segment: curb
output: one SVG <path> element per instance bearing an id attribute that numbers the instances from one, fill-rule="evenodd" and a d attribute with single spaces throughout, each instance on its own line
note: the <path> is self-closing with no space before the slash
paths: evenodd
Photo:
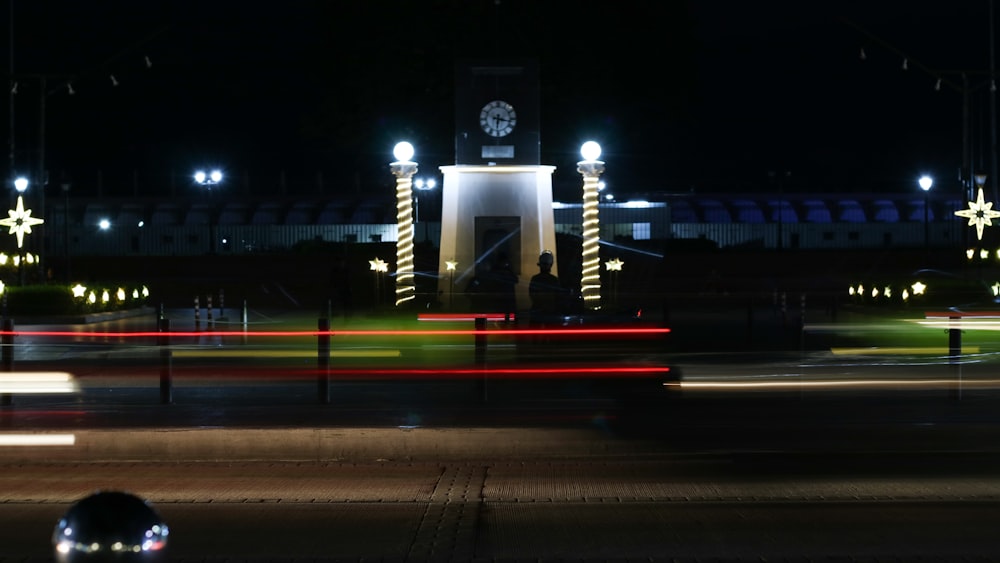
<path id="1" fill-rule="evenodd" d="M 87 324 L 148 315 L 152 316 L 156 313 L 156 309 L 152 307 L 141 307 L 141 308 L 76 315 L 8 317 L 16 325 L 41 325 L 64 324 Z"/>
<path id="2" fill-rule="evenodd" d="M 508 458 L 532 460 L 629 456 L 640 450 L 648 450 L 650 444 L 640 441 L 629 441 L 597 429 L 475 428 L 358 428 L 234 429 L 203 429 L 169 428 L 150 430 L 116 430 L 48 431 L 30 434 L 35 437 L 50 438 L 72 436 L 72 445 L 6 447 L 3 452 L 4 463 L 42 462 L 251 461 L 371 462 L 376 461 L 448 462 Z"/>

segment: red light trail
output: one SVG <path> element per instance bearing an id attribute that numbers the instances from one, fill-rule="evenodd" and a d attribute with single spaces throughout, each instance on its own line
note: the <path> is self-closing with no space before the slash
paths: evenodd
<path id="1" fill-rule="evenodd" d="M 278 337 L 357 336 L 481 336 L 485 335 L 508 336 L 570 336 L 603 335 L 609 336 L 622 335 L 662 335 L 671 333 L 670 328 L 595 328 L 593 329 L 505 329 L 482 331 L 465 329 L 445 330 L 336 330 L 322 331 L 318 330 L 298 331 L 216 331 L 212 330 L 204 331 L 107 331 L 0 331 L 0 337 L 67 337 L 124 338 L 177 337 L 228 337 Z"/>

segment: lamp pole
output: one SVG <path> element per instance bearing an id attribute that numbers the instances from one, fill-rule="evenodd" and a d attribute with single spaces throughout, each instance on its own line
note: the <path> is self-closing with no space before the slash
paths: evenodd
<path id="1" fill-rule="evenodd" d="M 25 263 L 25 254 L 21 240 L 18 240 L 18 271 L 19 285 L 23 287 L 26 282 L 26 275 L 24 267 Z M 25 178 L 19 176 L 15 181 L 15 188 L 18 193 L 18 201 L 21 202 L 22 195 L 27 189 L 29 185 L 29 181 Z"/>
<path id="2" fill-rule="evenodd" d="M 918 181 L 919 187 L 924 191 L 924 224 L 925 260 L 929 252 L 929 192 L 933 184 L 933 180 L 930 176 L 924 175 Z"/>
<path id="3" fill-rule="evenodd" d="M 454 278 L 455 272 L 457 268 L 458 262 L 454 260 L 447 260 L 446 263 L 446 268 L 449 275 L 449 310 L 451 310 L 453 306 L 454 282 Z"/>
<path id="4" fill-rule="evenodd" d="M 67 182 L 63 182 L 61 186 L 64 197 L 63 220 L 63 233 L 65 268 L 65 280 L 68 284 L 72 279 L 71 274 L 71 267 L 69 225 L 69 194 L 71 185 Z"/>
<path id="5" fill-rule="evenodd" d="M 583 177 L 583 212 L 582 223 L 583 231 L 581 292 L 585 307 L 592 310 L 601 309 L 601 289 L 599 251 L 599 222 L 598 213 L 599 191 L 599 179 L 604 170 L 604 162 L 598 160 L 601 153 L 601 146 L 592 140 L 582 144 L 581 151 L 582 161 L 578 162 L 578 171 Z"/>
<path id="6" fill-rule="evenodd" d="M 413 188 L 417 190 L 414 194 L 413 202 L 414 218 L 414 223 L 415 225 L 419 223 L 419 193 L 421 192 L 433 190 L 436 186 L 436 180 L 433 178 L 426 179 L 418 178 L 413 181 Z M 423 228 L 423 240 L 425 243 L 428 239 L 426 222 Z"/>
<path id="7" fill-rule="evenodd" d="M 213 192 L 213 187 L 219 184 L 223 181 L 223 173 L 217 169 L 207 173 L 200 170 L 195 172 L 193 176 L 195 182 L 204 187 L 207 191 L 209 195 L 209 254 L 216 254 L 216 237 L 215 228 L 216 224 L 214 204 L 214 198 L 210 197 Z"/>
<path id="8" fill-rule="evenodd" d="M 397 307 L 415 298 L 414 268 L 414 252 L 413 248 L 414 234 L 412 207 L 412 177 L 418 171 L 417 163 L 412 161 L 414 154 L 414 147 L 409 142 L 400 142 L 394 148 L 393 153 L 396 160 L 390 164 L 391 171 L 396 178 L 397 218 L 397 229 L 396 298 L 395 303 Z"/>

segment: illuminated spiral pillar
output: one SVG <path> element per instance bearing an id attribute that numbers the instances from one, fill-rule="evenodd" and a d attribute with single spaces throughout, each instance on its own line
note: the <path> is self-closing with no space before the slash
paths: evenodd
<path id="1" fill-rule="evenodd" d="M 602 148 L 595 142 L 589 141 L 580 148 L 583 160 L 578 163 L 578 172 L 583 175 L 583 211 L 582 224 L 583 230 L 581 291 L 585 308 L 592 310 L 601 309 L 601 291 L 599 245 L 599 222 L 598 213 L 599 193 L 598 180 L 604 169 L 604 163 L 598 160 Z"/>
<path id="2" fill-rule="evenodd" d="M 401 142 L 394 149 L 394 155 L 397 160 L 389 165 L 396 179 L 397 219 L 396 272 L 395 276 L 396 294 L 395 306 L 399 306 L 415 298 L 414 267 L 414 230 L 412 208 L 412 177 L 417 171 L 417 163 L 410 161 L 415 153 L 411 143 Z"/>

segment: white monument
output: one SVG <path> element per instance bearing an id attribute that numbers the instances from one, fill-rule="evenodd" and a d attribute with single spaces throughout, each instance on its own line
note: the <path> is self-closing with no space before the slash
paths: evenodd
<path id="1" fill-rule="evenodd" d="M 526 309 L 529 304 L 527 292 L 530 277 L 538 272 L 537 259 L 545 249 L 556 253 L 551 177 L 555 167 L 539 165 L 457 165 L 440 167 L 443 175 L 441 242 L 440 246 L 439 289 L 445 297 L 452 291 L 460 294 L 476 272 L 476 266 L 483 261 L 494 261 L 501 256 L 506 256 L 519 279 L 516 289 L 518 309 Z M 447 270 L 447 262 L 457 263 L 454 273 Z M 559 275 L 555 265 L 552 274 Z"/>
<path id="2" fill-rule="evenodd" d="M 444 302 L 463 307 L 466 302 L 458 297 L 483 263 L 492 264 L 505 256 L 519 280 L 516 289 L 518 310 L 528 309 L 528 281 L 538 271 L 537 260 L 544 250 L 557 253 L 552 202 L 552 175 L 555 167 L 540 164 L 539 135 L 539 95 L 537 65 L 530 61 L 513 64 L 458 64 L 456 75 L 456 165 L 440 167 L 443 175 L 441 235 L 439 266 L 439 290 Z"/>

